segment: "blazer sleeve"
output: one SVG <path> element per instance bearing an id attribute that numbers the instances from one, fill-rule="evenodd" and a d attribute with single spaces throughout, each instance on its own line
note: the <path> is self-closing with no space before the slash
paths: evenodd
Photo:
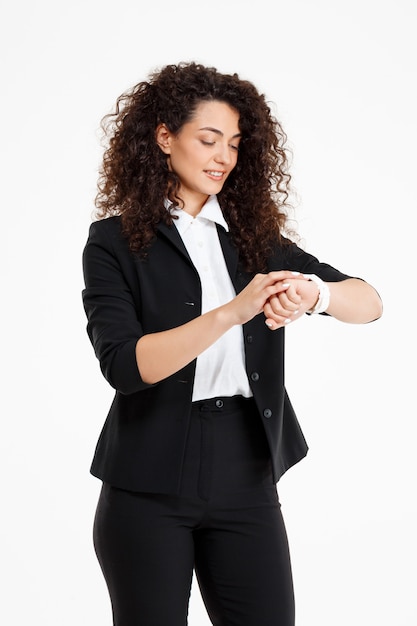
<path id="1" fill-rule="evenodd" d="M 293 243 L 289 244 L 276 250 L 269 260 L 268 266 L 268 270 L 292 270 L 300 272 L 304 274 L 315 274 L 323 280 L 327 282 L 339 282 L 353 277 L 342 272 L 331 265 L 321 262 L 318 258 L 307 252 Z"/>
<path id="2" fill-rule="evenodd" d="M 290 244 L 285 250 L 284 255 L 285 263 L 285 267 L 282 267 L 282 261 L 275 256 L 275 266 L 278 262 L 279 267 L 276 266 L 270 269 L 288 269 L 297 271 L 308 274 L 315 274 L 320 277 L 323 281 L 330 282 L 339 282 L 353 277 L 340 271 L 327 263 L 319 261 L 316 257 L 300 248 L 295 244 Z"/>
<path id="3" fill-rule="evenodd" d="M 144 334 L 138 315 L 138 302 L 135 303 L 132 285 L 132 278 L 129 274 L 133 265 L 128 255 L 127 245 L 123 248 L 113 218 L 92 223 L 87 241 L 83 251 L 82 262 L 85 286 L 82 292 L 83 305 L 87 318 L 87 332 L 99 362 L 103 375 L 112 387 L 123 394 L 130 394 L 151 386 L 142 380 L 137 366 L 136 355 L 136 342 Z"/>
<path id="4" fill-rule="evenodd" d="M 288 245 L 280 249 L 273 255 L 269 261 L 269 270 L 276 270 L 287 269 L 296 271 L 307 274 L 315 274 L 324 281 L 329 282 L 339 282 L 353 277 L 340 271 L 327 263 L 319 261 L 318 258 L 299 247 L 294 243 L 288 241 Z M 328 313 L 324 312 L 319 315 L 328 316 Z"/>

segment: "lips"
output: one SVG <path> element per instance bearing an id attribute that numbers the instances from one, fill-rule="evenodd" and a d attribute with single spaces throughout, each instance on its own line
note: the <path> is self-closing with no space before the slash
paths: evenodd
<path id="1" fill-rule="evenodd" d="M 209 176 L 216 179 L 216 180 L 220 180 L 226 172 L 221 171 L 205 170 L 205 173 Z"/>

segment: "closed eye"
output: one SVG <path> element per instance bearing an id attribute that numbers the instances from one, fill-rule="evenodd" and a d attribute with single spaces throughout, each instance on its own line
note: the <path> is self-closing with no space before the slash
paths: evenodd
<path id="1" fill-rule="evenodd" d="M 204 140 L 200 140 L 203 145 L 210 146 L 214 146 L 216 142 L 212 142 Z M 231 144 L 230 143 L 229 147 L 234 150 L 237 151 L 239 150 L 239 146 Z"/>

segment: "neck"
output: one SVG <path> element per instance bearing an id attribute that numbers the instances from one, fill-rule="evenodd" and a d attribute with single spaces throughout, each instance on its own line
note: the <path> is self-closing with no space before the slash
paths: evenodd
<path id="1" fill-rule="evenodd" d="M 183 198 L 184 203 L 183 210 L 195 218 L 199 214 L 201 210 L 207 201 L 209 197 L 208 195 L 202 195 L 198 197 L 188 197 Z"/>

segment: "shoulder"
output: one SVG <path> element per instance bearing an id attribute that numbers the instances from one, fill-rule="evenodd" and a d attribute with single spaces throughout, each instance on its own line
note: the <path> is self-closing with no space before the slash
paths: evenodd
<path id="1" fill-rule="evenodd" d="M 122 233 L 122 225 L 120 215 L 98 220 L 91 223 L 89 229 L 87 244 L 95 244 L 101 247 L 127 251 L 129 247 L 127 238 Z"/>
<path id="2" fill-rule="evenodd" d="M 119 262 L 127 257 L 131 257 L 128 241 L 122 234 L 122 228 L 120 216 L 115 216 L 92 222 L 89 227 L 88 237 L 83 252 L 83 257 L 85 264 L 92 259 L 100 260 L 114 258 L 118 258 Z"/>
<path id="3" fill-rule="evenodd" d="M 89 229 L 89 237 L 93 236 L 106 238 L 105 237 L 117 238 L 121 237 L 121 220 L 120 216 L 114 216 L 109 218 L 101 219 L 97 220 L 91 223 Z"/>

